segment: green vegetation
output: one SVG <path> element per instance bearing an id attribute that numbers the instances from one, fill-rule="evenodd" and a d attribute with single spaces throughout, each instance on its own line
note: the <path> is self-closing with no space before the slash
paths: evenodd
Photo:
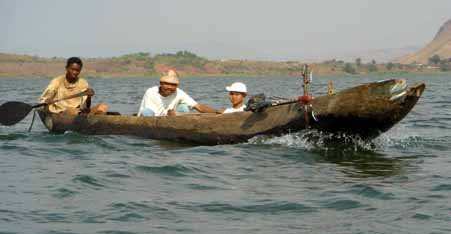
<path id="1" fill-rule="evenodd" d="M 255 76 L 300 76 L 303 63 L 298 61 L 289 61 L 279 62 L 243 60 L 210 60 L 188 51 L 180 51 L 175 53 L 165 53 L 153 55 L 146 52 L 133 53 L 111 58 L 83 58 L 85 65 L 83 72 L 85 76 L 123 77 L 138 76 L 159 76 L 171 69 L 176 69 L 181 75 L 210 76 L 232 75 Z M 451 70 L 451 59 L 441 59 L 437 56 L 433 56 L 430 60 L 432 66 L 413 64 L 406 65 L 395 63 L 377 64 L 374 59 L 369 63 L 363 63 L 361 58 L 356 58 L 354 63 L 333 59 L 319 63 L 311 64 L 315 75 L 359 74 L 378 73 L 398 73 L 441 72 L 447 72 Z M 58 75 L 64 72 L 65 58 L 45 58 L 34 56 L 7 54 L 0 53 L 0 76 L 46 76 L 50 77 Z"/>
<path id="2" fill-rule="evenodd" d="M 197 68 L 200 68 L 205 65 L 208 61 L 207 59 L 200 57 L 193 53 L 188 51 L 180 51 L 174 54 L 169 53 L 165 53 L 157 55 L 153 58 L 156 63 L 169 64 L 176 67 L 185 66 L 193 66 Z"/>
<path id="3" fill-rule="evenodd" d="M 440 70 L 444 72 L 451 71 L 451 63 L 450 59 L 446 60 L 441 60 L 440 63 Z"/>
<path id="4" fill-rule="evenodd" d="M 344 72 L 351 74 L 356 74 L 356 70 L 355 69 L 351 64 L 352 63 L 346 63 L 343 69 Z"/>
<path id="5" fill-rule="evenodd" d="M 395 66 L 392 62 L 390 62 L 385 65 L 385 66 L 387 70 L 391 71 Z"/>
<path id="6" fill-rule="evenodd" d="M 431 64 L 438 65 L 440 63 L 441 59 L 439 55 L 436 54 L 434 55 L 433 56 L 429 58 L 429 63 Z"/>
<path id="7" fill-rule="evenodd" d="M 360 67 L 361 65 L 361 58 L 357 58 L 355 61 L 357 67 Z"/>
<path id="8" fill-rule="evenodd" d="M 139 52 L 138 53 L 128 54 L 124 55 L 119 57 L 119 59 L 124 60 L 133 60 L 144 61 L 150 59 L 151 59 L 150 54 L 151 53 Z"/>
<path id="9" fill-rule="evenodd" d="M 428 59 L 429 63 L 429 65 L 438 66 L 439 66 L 440 71 L 446 72 L 451 71 L 451 58 L 445 59 L 441 59 L 439 55 L 436 54 L 434 55 Z"/>
<path id="10" fill-rule="evenodd" d="M 370 64 L 367 65 L 367 68 L 369 72 L 377 72 L 378 70 L 378 68 L 376 64 L 376 61 L 373 59 Z"/>

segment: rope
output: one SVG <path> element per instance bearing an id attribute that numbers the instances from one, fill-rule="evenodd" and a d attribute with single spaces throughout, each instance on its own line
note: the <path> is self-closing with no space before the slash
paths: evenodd
<path id="1" fill-rule="evenodd" d="M 31 132 L 35 119 L 36 115 L 36 110 L 34 110 L 33 113 L 32 121 L 28 129 L 28 132 Z"/>

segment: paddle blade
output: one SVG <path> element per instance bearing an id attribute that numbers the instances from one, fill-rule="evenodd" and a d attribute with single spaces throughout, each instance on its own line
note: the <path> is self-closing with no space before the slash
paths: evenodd
<path id="1" fill-rule="evenodd" d="M 13 125 L 24 119 L 32 109 L 32 106 L 28 104 L 21 102 L 9 102 L 2 104 L 0 107 L 0 124 L 8 126 Z"/>

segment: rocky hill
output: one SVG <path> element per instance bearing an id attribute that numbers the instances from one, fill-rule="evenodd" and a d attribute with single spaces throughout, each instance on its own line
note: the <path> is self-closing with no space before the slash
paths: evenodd
<path id="1" fill-rule="evenodd" d="M 402 64 L 409 64 L 413 63 L 422 64 L 428 64 L 431 57 L 438 55 L 442 60 L 446 60 L 451 59 L 451 20 L 448 20 L 440 29 L 432 41 L 423 48 L 415 53 L 407 55 L 399 59 L 398 62 Z"/>

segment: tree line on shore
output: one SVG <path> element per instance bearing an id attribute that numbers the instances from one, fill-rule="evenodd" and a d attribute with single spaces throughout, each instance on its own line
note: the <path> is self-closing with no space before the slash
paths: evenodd
<path id="1" fill-rule="evenodd" d="M 438 70 L 442 72 L 446 72 L 451 71 L 451 58 L 445 59 L 441 59 L 439 55 L 433 55 L 429 60 L 428 64 L 419 64 L 415 62 L 410 64 L 404 64 L 391 62 L 385 63 L 378 65 L 374 58 L 370 63 L 363 64 L 361 58 L 357 58 L 354 63 L 348 63 L 350 62 L 345 63 L 342 61 L 340 62 L 344 63 L 343 71 L 349 74 L 357 74 L 360 72 L 367 73 L 378 72 L 381 68 L 385 71 L 392 71 L 396 70 L 401 71 L 405 70 L 407 71 L 418 70 L 416 71 L 431 70 Z"/>
<path id="2" fill-rule="evenodd" d="M 152 55 L 146 52 L 140 52 L 109 58 L 86 58 L 84 73 L 88 76 L 157 76 L 170 69 L 175 69 L 184 75 L 254 75 L 258 76 L 275 75 L 297 76 L 301 73 L 303 62 L 297 61 L 263 61 L 228 59 L 212 60 L 199 56 L 189 51 L 179 51 L 175 53 L 164 53 Z M 363 62 L 361 58 L 357 58 L 352 62 L 346 62 L 342 60 L 333 59 L 318 63 L 311 64 L 314 70 L 317 75 L 354 74 L 382 73 L 391 72 L 445 72 L 451 70 L 451 59 L 442 59 L 438 55 L 434 55 L 429 60 L 429 64 L 403 64 L 391 62 L 385 63 L 377 63 L 374 59 L 369 62 Z M 0 76 L 11 76 L 15 75 L 24 76 L 52 76 L 60 73 L 65 59 L 56 57 L 50 58 L 46 58 L 35 56 L 8 54 L 0 53 Z"/>

